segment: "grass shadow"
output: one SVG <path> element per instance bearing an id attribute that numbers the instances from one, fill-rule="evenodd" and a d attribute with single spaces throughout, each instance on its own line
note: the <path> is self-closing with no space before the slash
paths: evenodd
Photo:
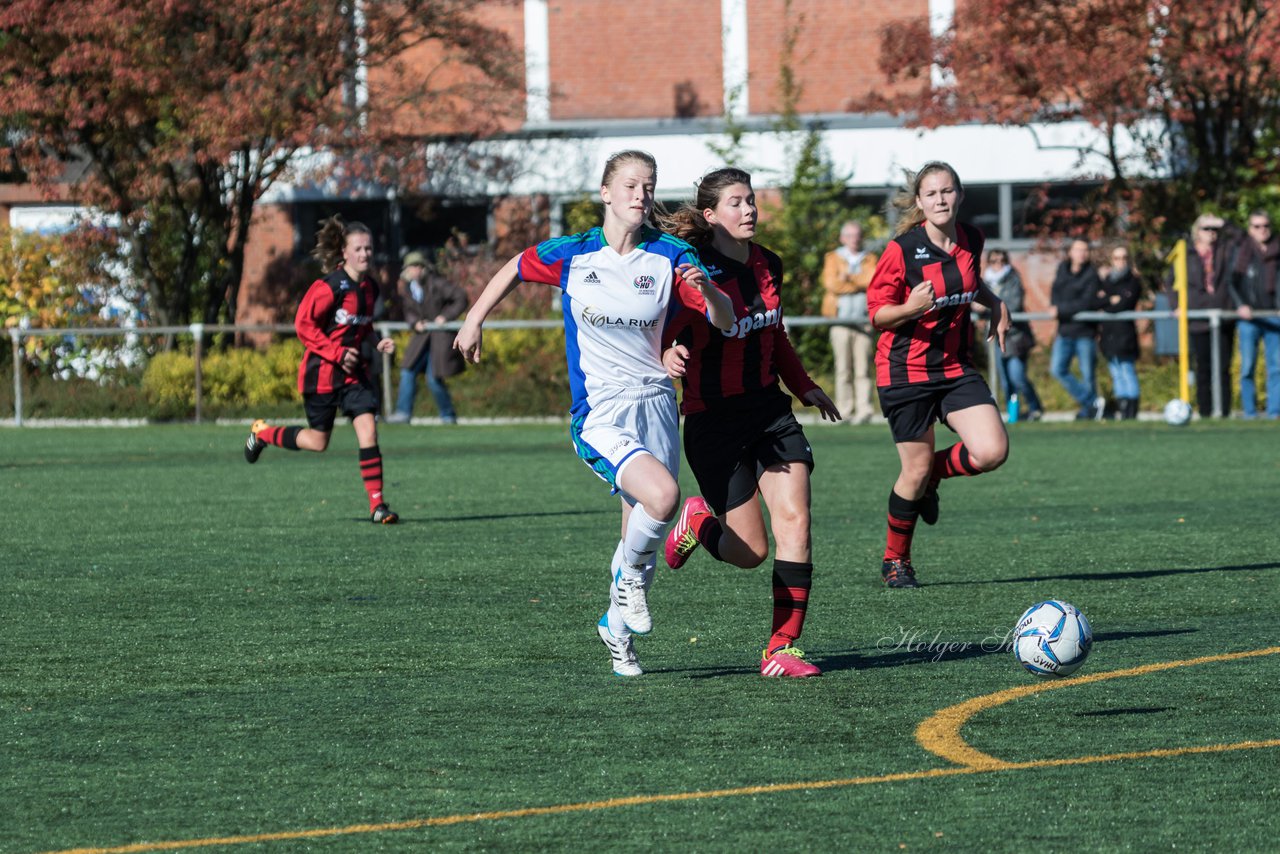
<path id="1" fill-rule="evenodd" d="M 861 670 L 943 663 L 968 660 L 994 655 L 1011 655 L 1011 647 L 1005 638 L 990 637 L 979 641 L 948 641 L 933 637 L 922 637 L 918 640 L 911 638 L 900 641 L 892 648 L 872 654 L 866 654 L 853 650 L 814 656 L 815 662 L 825 671 L 848 669 Z M 1095 644 L 1141 638 L 1158 637 L 1194 633 L 1197 629 L 1165 629 L 1161 630 L 1099 633 L 1094 635 Z"/>
<path id="2" fill-rule="evenodd" d="M 891 649 L 873 654 L 866 654 L 854 650 L 812 654 L 810 658 L 825 672 L 844 670 L 864 670 L 962 661 L 994 655 L 1010 655 L 1012 649 L 1004 638 L 988 638 L 981 641 L 947 641 L 932 637 L 923 637 L 917 642 L 914 638 L 900 644 Z M 753 666 L 708 666 L 698 667 L 678 667 L 646 669 L 647 673 L 684 674 L 691 679 L 705 679 L 758 674 L 758 668 Z M 1139 638 L 1160 637 L 1193 633 L 1198 629 L 1166 629 L 1162 630 L 1099 633 L 1094 635 L 1095 644 Z"/>
<path id="3" fill-rule="evenodd" d="M 947 581 L 929 582 L 927 586 L 1026 583 L 1067 580 L 1091 581 L 1116 580 L 1139 580 L 1176 575 L 1215 572 L 1229 572 L 1252 571 L 1280 569 L 1280 562 L 1173 569 L 1141 570 L 1106 573 L 1066 573 L 1051 575 L 996 579 Z"/>
<path id="4" fill-rule="evenodd" d="M 418 517 L 401 515 L 398 524 L 431 524 L 445 522 L 492 521 L 527 518 L 560 517 L 610 514 L 615 515 L 619 512 L 615 507 L 610 509 L 569 510 L 538 512 L 522 512 L 503 514 L 485 514 L 454 516 L 428 516 Z M 367 517 L 359 517 L 356 521 L 368 521 Z"/>

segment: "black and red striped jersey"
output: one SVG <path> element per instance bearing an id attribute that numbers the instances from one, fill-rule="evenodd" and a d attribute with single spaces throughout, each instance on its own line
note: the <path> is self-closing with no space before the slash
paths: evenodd
<path id="1" fill-rule="evenodd" d="M 785 331 L 779 289 L 783 279 L 782 261 L 775 253 L 752 243 L 746 264 L 725 256 L 712 247 L 698 248 L 699 255 L 717 286 L 732 299 L 735 321 L 731 329 L 722 331 L 710 325 L 704 316 L 687 308 L 677 314 L 666 329 L 664 341 L 684 344 L 691 352 L 683 385 L 682 411 L 687 414 L 707 410 L 729 399 L 756 393 L 780 393 L 779 378 L 800 398 L 816 387 L 803 366 Z"/>
<path id="2" fill-rule="evenodd" d="M 362 364 L 356 374 L 347 374 L 340 366 L 343 351 L 348 348 L 360 349 L 361 342 L 372 332 L 373 313 L 378 290 L 372 278 L 366 275 L 358 283 L 353 281 L 342 268 L 312 283 L 302 301 L 295 317 L 295 331 L 307 350 L 299 367 L 298 382 L 300 391 L 304 394 L 331 392 L 344 385 L 358 382 L 362 378 L 367 382 L 367 365 Z"/>
<path id="3" fill-rule="evenodd" d="M 970 315 L 972 305 L 981 284 L 979 265 L 985 237 L 977 227 L 962 223 L 957 228 L 956 246 L 948 254 L 929 240 L 924 225 L 917 226 L 890 241 L 880 259 L 868 291 L 868 310 L 874 324 L 877 311 L 886 306 L 903 304 L 914 286 L 929 281 L 935 294 L 935 307 L 923 316 L 906 322 L 894 329 L 881 331 L 876 352 L 876 382 L 879 387 L 898 386 L 957 377 L 976 372 L 972 363 L 973 330 Z"/>

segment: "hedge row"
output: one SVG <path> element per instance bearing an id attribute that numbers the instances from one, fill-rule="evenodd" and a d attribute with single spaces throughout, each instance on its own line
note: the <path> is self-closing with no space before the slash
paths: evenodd
<path id="1" fill-rule="evenodd" d="M 472 366 L 449 382 L 458 410 L 467 415 L 485 416 L 562 414 L 568 409 L 569 393 L 562 332 L 558 330 L 492 330 L 485 335 L 482 365 Z M 211 352 L 202 359 L 203 407 L 211 416 L 284 411 L 287 406 L 301 407 L 296 374 L 304 349 L 296 339 L 288 339 L 261 351 L 245 348 Z M 192 416 L 195 408 L 195 366 L 191 352 L 172 351 L 152 357 L 140 382 L 157 419 L 180 419 Z M 434 413 L 434 403 L 419 381 L 416 412 L 425 415 Z M 394 397 L 399 381 L 398 362 L 393 358 L 391 389 Z M 409 334 L 397 334 L 397 354 L 404 351 Z"/>

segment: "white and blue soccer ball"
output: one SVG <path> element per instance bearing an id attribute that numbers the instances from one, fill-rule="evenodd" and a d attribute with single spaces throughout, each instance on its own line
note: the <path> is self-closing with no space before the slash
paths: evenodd
<path id="1" fill-rule="evenodd" d="M 1026 610 L 1016 624 L 1013 633 L 1013 652 L 1019 663 L 1031 673 L 1048 678 L 1069 676 L 1085 662 L 1093 643 L 1092 628 L 1084 616 L 1074 605 L 1058 600 L 1048 600 L 1035 604 Z"/>
<path id="2" fill-rule="evenodd" d="M 1186 401 L 1179 398 L 1176 398 L 1169 401 L 1164 408 L 1164 419 L 1166 423 L 1172 426 L 1185 426 L 1191 420 L 1192 412 L 1190 404 Z"/>

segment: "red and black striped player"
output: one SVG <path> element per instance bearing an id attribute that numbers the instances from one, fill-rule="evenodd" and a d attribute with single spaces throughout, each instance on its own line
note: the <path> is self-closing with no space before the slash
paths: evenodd
<path id="1" fill-rule="evenodd" d="M 244 451 L 247 462 L 255 463 L 268 444 L 291 450 L 326 451 L 338 410 L 351 419 L 359 447 L 359 464 L 373 523 L 395 524 L 398 517 L 383 498 L 383 468 L 376 427 L 377 396 L 369 374 L 369 365 L 361 354 L 361 344 L 373 331 L 372 320 L 379 289 L 370 274 L 373 252 L 372 235 L 367 226 L 357 222 L 345 223 L 336 215 L 325 222 L 318 234 L 315 256 L 329 273 L 313 283 L 301 302 L 295 320 L 296 333 L 307 349 L 299 368 L 299 384 L 309 427 L 273 427 L 260 419 L 253 423 Z M 375 347 L 380 354 L 394 352 L 394 340 L 384 337 Z"/>
<path id="2" fill-rule="evenodd" d="M 882 579 L 891 588 L 919 587 L 911 560 L 911 543 L 918 518 L 932 525 L 938 518 L 938 483 L 947 477 L 976 475 L 999 467 L 1008 456 L 1008 437 L 991 391 L 971 361 L 973 334 L 970 316 L 974 301 L 988 308 L 998 320 L 990 326 L 1002 350 L 1010 316 L 1002 301 L 982 283 L 979 265 L 985 237 L 978 228 L 957 221 L 964 187 L 952 166 L 936 161 L 925 164 L 893 202 L 901 214 L 896 234 L 882 254 L 867 295 L 872 323 L 881 330 L 876 357 L 877 386 L 882 409 L 890 426 L 901 461 L 901 471 L 889 497 L 887 542 L 882 565 Z M 941 421 L 959 436 L 960 441 L 942 450 L 935 450 L 934 422 Z"/>
<path id="3" fill-rule="evenodd" d="M 810 473 L 814 463 L 808 440 L 792 413 L 792 399 L 781 388 L 778 381 L 833 422 L 840 418 L 837 408 L 808 375 L 784 331 L 779 288 L 784 280 L 781 261 L 775 254 L 753 242 L 758 214 L 748 172 L 720 168 L 701 179 L 694 204 L 684 205 L 663 224 L 694 245 L 717 286 L 732 299 L 735 323 L 727 332 L 714 328 L 695 312 L 679 312 L 669 326 L 663 340 L 676 342 L 663 355 L 670 376 L 683 378 L 684 450 L 703 495 L 688 499 L 666 540 L 665 556 L 670 567 L 680 568 L 700 543 L 716 559 L 749 569 L 760 565 L 769 555 L 768 533 L 757 495 L 769 509 L 776 549 L 772 578 L 773 604 L 772 632 L 762 654 L 761 673 L 766 676 L 805 677 L 821 673 L 794 644 L 803 628 L 813 573 L 810 537 Z"/>

